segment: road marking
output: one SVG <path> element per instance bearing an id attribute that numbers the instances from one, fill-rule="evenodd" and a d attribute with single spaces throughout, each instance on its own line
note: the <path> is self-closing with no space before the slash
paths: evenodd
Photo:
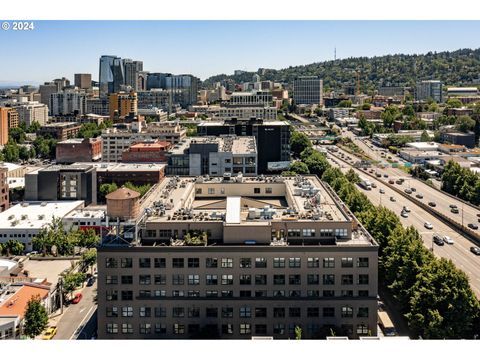
<path id="1" fill-rule="evenodd" d="M 82 308 L 79 312 L 80 313 L 82 313 L 85 309 L 86 308 Z"/>
<path id="2" fill-rule="evenodd" d="M 78 329 L 82 326 L 83 326 L 85 320 L 88 316 L 90 314 L 91 310 L 95 310 L 96 305 L 95 307 L 95 305 L 91 307 L 86 314 L 79 324 L 75 329 L 72 335 L 69 339 L 70 340 L 72 340 L 74 337 Z"/>

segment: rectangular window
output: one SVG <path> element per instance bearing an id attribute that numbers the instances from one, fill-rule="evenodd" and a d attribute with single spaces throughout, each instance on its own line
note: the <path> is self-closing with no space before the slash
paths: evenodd
<path id="1" fill-rule="evenodd" d="M 333 307 L 324 307 L 323 310 L 323 317 L 335 317 L 335 308 Z"/>
<path id="2" fill-rule="evenodd" d="M 157 268 L 166 268 L 166 259 L 164 258 L 154 258 L 154 267 Z"/>
<path id="3" fill-rule="evenodd" d="M 142 285 L 150 285 L 151 283 L 151 276 L 149 275 L 139 275 L 139 284 Z"/>
<path id="4" fill-rule="evenodd" d="M 274 285 L 285 285 L 285 275 L 281 274 L 276 274 L 278 275 L 273 275 L 273 279 Z"/>
<path id="5" fill-rule="evenodd" d="M 139 258 L 139 267 L 142 268 L 150 268 L 151 266 L 151 259 L 149 258 Z"/>
<path id="6" fill-rule="evenodd" d="M 364 335 L 368 335 L 369 331 L 368 326 L 364 324 L 358 324 L 357 327 L 357 335 L 363 336 Z"/>
<path id="7" fill-rule="evenodd" d="M 341 267 L 344 268 L 352 268 L 353 266 L 353 258 L 349 257 L 342 257 L 341 262 Z"/>
<path id="8" fill-rule="evenodd" d="M 301 285 L 301 275 L 299 274 L 290 274 L 289 277 L 289 285 Z"/>
<path id="9" fill-rule="evenodd" d="M 319 285 L 319 274 L 308 274 L 307 277 L 307 284 L 310 285 Z"/>
<path id="10" fill-rule="evenodd" d="M 368 285 L 369 283 L 369 275 L 367 274 L 359 274 L 358 280 L 358 284 L 361 285 Z"/>
<path id="11" fill-rule="evenodd" d="M 129 284 L 133 284 L 133 276 L 131 275 L 122 275 L 121 278 L 121 283 L 124 284 L 128 285 Z"/>
<path id="12" fill-rule="evenodd" d="M 172 312 L 172 316 L 175 318 L 184 317 L 185 315 L 185 311 L 184 307 L 173 307 Z"/>
<path id="13" fill-rule="evenodd" d="M 151 308 L 149 307 L 140 307 L 139 312 L 139 316 L 142 317 L 151 317 Z"/>
<path id="14" fill-rule="evenodd" d="M 132 300 L 133 298 L 133 291 L 127 290 L 129 291 L 122 290 L 121 293 L 121 300 L 123 301 L 128 300 Z"/>
<path id="15" fill-rule="evenodd" d="M 166 334 L 166 324 L 164 324 L 156 323 L 155 326 L 155 333 L 158 334 Z"/>
<path id="16" fill-rule="evenodd" d="M 151 325 L 150 323 L 146 323 L 144 324 L 140 324 L 140 334 L 150 334 L 151 332 Z"/>
<path id="17" fill-rule="evenodd" d="M 323 274 L 323 285 L 335 285 L 335 275 L 333 274 Z"/>
<path id="18" fill-rule="evenodd" d="M 341 296 L 346 297 L 353 297 L 353 290 L 341 290 Z"/>
<path id="19" fill-rule="evenodd" d="M 285 333 L 285 324 L 274 324 L 273 333 L 276 335 L 284 335 Z"/>
<path id="20" fill-rule="evenodd" d="M 197 334 L 200 330 L 200 325 L 198 324 L 188 324 L 188 333 L 191 334 Z"/>
<path id="21" fill-rule="evenodd" d="M 303 237 L 315 237 L 315 229 L 302 229 L 302 233 Z"/>
<path id="22" fill-rule="evenodd" d="M 254 194 L 260 194 L 260 188 L 254 188 Z"/>
<path id="23" fill-rule="evenodd" d="M 331 257 L 328 257 L 323 259 L 323 268 L 334 268 L 335 266 L 335 259 Z"/>
<path id="24" fill-rule="evenodd" d="M 289 310 L 289 317 L 301 317 L 301 308 L 299 307 L 290 307 Z"/>
<path id="25" fill-rule="evenodd" d="M 251 285 L 252 283 L 252 275 L 240 275 L 240 285 Z"/>
<path id="26" fill-rule="evenodd" d="M 323 297 L 334 297 L 335 295 L 335 291 L 333 290 L 323 290 Z"/>
<path id="27" fill-rule="evenodd" d="M 227 335 L 232 335 L 233 333 L 233 324 L 222 324 L 222 334 Z"/>
<path id="28" fill-rule="evenodd" d="M 133 307 L 131 306 L 126 306 L 122 307 L 122 317 L 133 317 Z"/>
<path id="29" fill-rule="evenodd" d="M 266 335 L 267 333 L 267 325 L 265 324 L 255 324 L 255 334 L 258 335 Z"/>
<path id="30" fill-rule="evenodd" d="M 369 295 L 369 291 L 367 290 L 359 290 L 358 292 L 358 296 L 361 297 L 368 297 Z"/>
<path id="31" fill-rule="evenodd" d="M 320 291 L 318 290 L 308 290 L 307 292 L 307 296 L 310 297 L 315 298 L 319 298 L 320 296 Z"/>
<path id="32" fill-rule="evenodd" d="M 292 268 L 300 268 L 301 266 L 301 259 L 299 258 L 289 258 L 289 267 Z"/>
<path id="33" fill-rule="evenodd" d="M 199 268 L 199 258 L 188 258 L 188 267 L 191 268 Z"/>
<path id="34" fill-rule="evenodd" d="M 154 293 L 154 297 L 158 298 L 159 297 L 166 297 L 166 290 L 154 290 L 153 295 Z"/>
<path id="35" fill-rule="evenodd" d="M 222 318 L 233 318 L 233 307 L 222 307 Z"/>
<path id="36" fill-rule="evenodd" d="M 354 275 L 351 274 L 341 275 L 341 285 L 353 285 L 353 276 Z"/>
<path id="37" fill-rule="evenodd" d="M 117 306 L 114 306 L 110 307 L 106 307 L 106 317 L 118 317 L 118 308 Z"/>
<path id="38" fill-rule="evenodd" d="M 250 318 L 251 316 L 251 308 L 249 307 L 241 307 L 239 312 L 240 316 L 240 318 Z"/>
<path id="39" fill-rule="evenodd" d="M 348 236 L 348 230 L 346 229 L 335 229 L 335 236 L 339 238 L 344 238 Z"/>
<path id="40" fill-rule="evenodd" d="M 268 194 L 272 194 L 272 192 L 273 192 L 271 187 L 266 187 L 265 189 L 265 193 Z"/>
<path id="41" fill-rule="evenodd" d="M 299 290 L 290 290 L 289 293 L 289 297 L 301 297 L 301 291 Z"/>
<path id="42" fill-rule="evenodd" d="M 166 312 L 167 312 L 165 307 L 155 307 L 154 312 L 155 310 L 155 317 L 166 317 Z"/>
<path id="43" fill-rule="evenodd" d="M 218 259 L 216 258 L 206 258 L 206 268 L 217 268 L 218 266 Z"/>
<path id="44" fill-rule="evenodd" d="M 207 274 L 206 277 L 206 285 L 217 285 L 218 281 L 218 276 L 215 274 Z"/>
<path id="45" fill-rule="evenodd" d="M 191 318 L 199 318 L 200 316 L 200 308 L 196 307 L 189 307 L 188 310 L 188 317 Z"/>
<path id="46" fill-rule="evenodd" d="M 164 274 L 157 274 L 155 275 L 154 276 L 154 284 L 157 285 L 166 285 L 166 275 Z"/>
<path id="47" fill-rule="evenodd" d="M 258 268 L 266 268 L 267 266 L 267 262 L 266 258 L 256 258 L 255 261 L 255 267 Z"/>
<path id="48" fill-rule="evenodd" d="M 175 268 L 184 268 L 184 259 L 182 258 L 172 258 L 172 267 Z"/>
<path id="49" fill-rule="evenodd" d="M 313 257 L 315 258 L 308 258 L 307 261 L 307 267 L 310 268 L 319 268 L 319 258 L 317 257 Z"/>
<path id="50" fill-rule="evenodd" d="M 172 296 L 175 297 L 184 297 L 184 291 L 182 290 L 173 290 L 172 292 Z"/>
<path id="51" fill-rule="evenodd" d="M 252 266 L 252 262 L 251 258 L 240 258 L 240 268 L 251 268 Z"/>
<path id="52" fill-rule="evenodd" d="M 251 291 L 249 290 L 241 290 L 239 296 L 242 298 L 249 298 L 253 295 L 251 295 Z"/>
<path id="53" fill-rule="evenodd" d="M 182 274 L 173 274 L 172 277 L 172 284 L 175 285 L 184 285 L 184 275 Z"/>
<path id="54" fill-rule="evenodd" d="M 367 257 L 359 257 L 357 260 L 357 267 L 366 268 L 370 267 L 369 266 L 369 258 Z"/>
<path id="55" fill-rule="evenodd" d="M 224 285 L 233 285 L 233 275 L 229 274 L 223 274 L 221 278 L 221 284 Z"/>
<path id="56" fill-rule="evenodd" d="M 273 292 L 273 296 L 276 297 L 285 297 L 285 291 L 283 290 L 274 290 Z"/>
<path id="57" fill-rule="evenodd" d="M 139 290 L 139 297 L 142 298 L 150 298 L 151 296 L 151 291 L 149 290 Z"/>
<path id="58" fill-rule="evenodd" d="M 273 308 L 273 314 L 274 318 L 284 318 L 285 316 L 285 308 Z"/>
<path id="59" fill-rule="evenodd" d="M 274 258 L 273 261 L 273 267 L 276 268 L 285 268 L 285 258 Z"/>
<path id="60" fill-rule="evenodd" d="M 173 333 L 177 335 L 180 335 L 185 334 L 185 325 L 181 324 L 180 324 L 175 323 L 173 326 Z"/>
<path id="61" fill-rule="evenodd" d="M 118 284 L 118 277 L 115 275 L 107 275 L 106 278 L 106 284 L 109 285 L 114 285 Z"/>
<path id="62" fill-rule="evenodd" d="M 357 317 L 362 318 L 368 318 L 369 314 L 369 308 L 367 307 L 359 307 L 358 310 Z"/>
<path id="63" fill-rule="evenodd" d="M 341 311 L 341 317 L 344 318 L 352 318 L 353 316 L 353 307 L 349 306 L 342 306 Z"/>
<path id="64" fill-rule="evenodd" d="M 106 301 L 117 301 L 118 299 L 118 291 L 116 290 L 107 290 L 106 293 Z"/>
<path id="65" fill-rule="evenodd" d="M 233 259 L 231 258 L 222 258 L 221 261 L 221 267 L 224 268 L 233 268 Z"/>
<path id="66" fill-rule="evenodd" d="M 213 308 L 207 307 L 206 310 L 206 317 L 209 318 L 217 318 L 218 316 L 218 308 Z"/>
<path id="67" fill-rule="evenodd" d="M 121 268 L 132 268 L 132 258 L 121 258 Z"/>
<path id="68" fill-rule="evenodd" d="M 266 285 L 267 283 L 267 275 L 259 274 L 257 275 L 255 275 L 255 285 Z"/>
<path id="69" fill-rule="evenodd" d="M 118 259 L 109 257 L 105 259 L 106 261 L 106 268 L 117 268 L 118 266 L 117 260 Z"/>
<path id="70" fill-rule="evenodd" d="M 117 334 L 118 332 L 118 324 L 112 323 L 107 323 L 106 326 L 106 332 L 109 334 Z"/>
<path id="71" fill-rule="evenodd" d="M 251 334 L 251 324 L 245 323 L 241 323 L 240 326 L 240 334 Z"/>
<path id="72" fill-rule="evenodd" d="M 215 189 L 213 188 L 208 188 L 208 194 L 212 195 L 215 194 Z"/>
<path id="73" fill-rule="evenodd" d="M 200 275 L 196 274 L 191 274 L 189 275 L 188 276 L 188 285 L 199 285 L 200 283 Z"/>
<path id="74" fill-rule="evenodd" d="M 258 298 L 264 297 L 268 297 L 268 293 L 267 290 L 255 290 L 255 297 Z"/>
<path id="75" fill-rule="evenodd" d="M 222 290 L 221 293 L 221 297 L 224 298 L 233 298 L 233 291 L 231 290 Z"/>
<path id="76" fill-rule="evenodd" d="M 196 290 L 188 290 L 187 295 L 187 297 L 200 297 L 200 291 Z"/>
<path id="77" fill-rule="evenodd" d="M 307 310 L 307 317 L 319 317 L 319 308 L 317 307 L 308 307 Z"/>
<path id="78" fill-rule="evenodd" d="M 214 290 L 207 290 L 206 293 L 206 297 L 209 298 L 214 298 L 218 297 L 218 291 Z"/>
<path id="79" fill-rule="evenodd" d="M 122 333 L 125 334 L 133 334 L 133 326 L 134 325 L 130 324 L 123 323 L 122 326 Z"/>
<path id="80" fill-rule="evenodd" d="M 287 231 L 288 237 L 300 237 L 301 235 L 301 230 L 299 229 L 288 229 L 288 233 Z"/>
<path id="81" fill-rule="evenodd" d="M 262 318 L 268 317 L 267 316 L 267 308 L 265 307 L 257 307 L 259 308 L 255 308 L 255 317 Z"/>

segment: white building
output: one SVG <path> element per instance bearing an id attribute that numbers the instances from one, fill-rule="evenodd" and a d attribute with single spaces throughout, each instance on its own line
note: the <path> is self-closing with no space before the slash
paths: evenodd
<path id="1" fill-rule="evenodd" d="M 62 220 L 63 225 L 66 230 L 76 230 L 84 228 L 99 228 L 105 225 L 106 212 L 103 210 L 93 210 L 81 208 L 74 210 L 65 216 Z"/>
<path id="2" fill-rule="evenodd" d="M 70 114 L 75 114 L 82 115 L 87 112 L 87 108 L 86 103 L 87 96 L 85 93 L 81 93 L 69 91 L 64 91 L 62 92 L 54 93 L 50 95 L 50 115 L 54 116 Z"/>
<path id="3" fill-rule="evenodd" d="M 406 146 L 408 148 L 419 151 L 437 151 L 439 147 L 439 144 L 435 142 L 413 142 L 411 143 L 407 143 Z"/>
<path id="4" fill-rule="evenodd" d="M 218 107 L 218 113 L 217 118 L 224 119 L 224 120 L 233 118 L 242 119 L 250 119 L 252 118 L 268 120 L 277 120 L 277 109 L 274 107 L 252 106 L 247 107 Z"/>
<path id="5" fill-rule="evenodd" d="M 233 106 L 237 106 L 239 105 L 244 106 L 261 105 L 266 107 L 271 106 L 273 99 L 272 95 L 270 91 L 251 91 L 247 92 L 235 92 L 231 95 L 229 104 Z"/>
<path id="6" fill-rule="evenodd" d="M 48 106 L 35 101 L 31 102 L 22 103 L 18 105 L 15 105 L 15 109 L 16 109 L 19 115 L 19 122 L 25 122 L 28 127 L 35 121 L 41 125 L 45 125 L 48 121 Z"/>
<path id="7" fill-rule="evenodd" d="M 438 103 L 443 103 L 443 85 L 441 81 L 437 80 L 429 80 L 425 81 L 422 81 L 416 85 L 416 100 L 423 101 L 431 99 Z"/>

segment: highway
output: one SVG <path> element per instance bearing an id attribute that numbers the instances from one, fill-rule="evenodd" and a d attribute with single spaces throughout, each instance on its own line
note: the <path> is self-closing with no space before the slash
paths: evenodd
<path id="1" fill-rule="evenodd" d="M 471 286 L 476 295 L 480 298 L 480 274 L 478 270 L 480 269 L 480 256 L 476 256 L 468 250 L 472 246 L 472 242 L 432 215 L 415 204 L 404 195 L 408 194 L 399 195 L 398 193 L 381 183 L 377 177 L 369 174 L 368 177 L 378 187 L 368 190 L 358 187 L 361 191 L 365 193 L 373 204 L 378 205 L 383 205 L 397 214 L 405 227 L 409 226 L 413 226 L 418 230 L 422 237 L 425 246 L 429 249 L 433 249 L 433 253 L 437 256 L 451 259 L 458 268 L 462 270 L 468 275 Z M 352 164 L 334 157 L 330 154 L 326 157 L 333 166 L 340 167 L 343 172 L 347 172 L 352 167 L 361 177 L 367 177 L 366 174 L 357 169 L 353 168 Z M 436 233 L 440 235 L 449 235 L 454 241 L 455 245 L 449 245 L 439 246 L 433 243 L 432 236 Z M 403 206 L 407 206 L 411 211 L 406 218 L 399 216 Z M 429 230 L 424 227 L 425 222 L 429 222 L 433 225 L 433 229 Z M 381 194 L 379 189 L 383 189 L 385 193 Z M 394 202 L 389 199 L 392 197 L 397 201 Z"/>

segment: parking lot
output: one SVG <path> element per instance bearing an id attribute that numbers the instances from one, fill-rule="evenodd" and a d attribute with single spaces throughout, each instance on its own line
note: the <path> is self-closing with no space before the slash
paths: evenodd
<path id="1" fill-rule="evenodd" d="M 60 273 L 65 270 L 71 267 L 74 260 L 48 260 L 42 261 L 29 259 L 24 262 L 24 270 L 27 270 L 29 272 L 29 276 L 35 278 L 46 278 L 48 282 L 52 283 L 53 286 L 56 286 Z"/>

